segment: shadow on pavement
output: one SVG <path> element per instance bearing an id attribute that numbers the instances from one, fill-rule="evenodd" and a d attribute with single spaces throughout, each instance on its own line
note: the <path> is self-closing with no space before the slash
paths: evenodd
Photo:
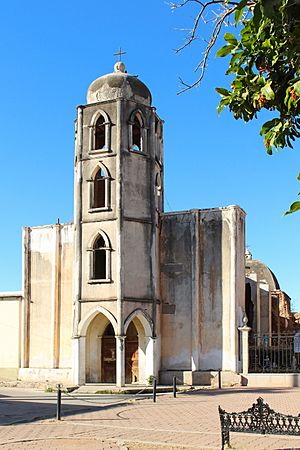
<path id="1" fill-rule="evenodd" d="M 277 393 L 285 394 L 287 390 L 291 388 L 223 388 L 221 389 L 197 389 L 189 391 L 183 392 L 184 395 L 192 395 L 190 396 L 197 395 L 218 396 L 220 395 L 245 393 L 266 394 Z"/>
<path id="2" fill-rule="evenodd" d="M 47 419 L 56 419 L 56 403 L 38 402 L 27 400 L 26 401 L 11 399 L 12 400 L 0 399 L 0 426 L 4 426 L 21 424 Z M 108 404 L 89 405 L 77 403 L 68 404 L 62 400 L 61 411 L 61 418 L 67 417 L 72 415 L 81 414 L 96 411 L 110 410 L 119 406 L 120 406 L 120 403 Z M 126 402 L 121 404 L 126 406 L 130 403 Z"/>

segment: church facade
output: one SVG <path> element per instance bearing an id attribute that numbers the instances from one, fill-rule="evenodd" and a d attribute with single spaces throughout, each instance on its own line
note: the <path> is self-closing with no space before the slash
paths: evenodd
<path id="1" fill-rule="evenodd" d="M 244 211 L 238 206 L 164 213 L 164 179 L 163 122 L 152 105 L 151 92 L 137 77 L 128 74 L 123 63 L 117 62 L 114 71 L 95 80 L 88 89 L 87 104 L 77 107 L 75 149 L 74 223 L 35 227 L 26 227 L 23 231 L 23 285 L 21 293 L 3 293 L 0 297 L 0 314 L 14 322 L 10 329 L 15 342 L 13 351 L 0 359 L 0 374 L 14 374 L 22 379 L 57 381 L 65 383 L 108 383 L 122 386 L 126 383 L 145 383 L 154 375 L 163 383 L 169 383 L 174 375 L 187 382 L 201 383 L 208 374 L 217 370 L 234 377 L 241 369 L 238 329 L 241 325 L 245 309 Z"/>

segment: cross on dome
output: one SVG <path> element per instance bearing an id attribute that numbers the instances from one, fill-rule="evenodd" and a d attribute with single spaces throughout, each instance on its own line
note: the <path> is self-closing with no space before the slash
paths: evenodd
<path id="1" fill-rule="evenodd" d="M 124 51 L 122 53 L 121 48 L 120 46 L 119 49 L 117 53 L 113 54 L 113 56 L 118 56 L 118 62 L 121 62 L 121 55 L 128 53 Z"/>
<path id="2" fill-rule="evenodd" d="M 115 72 L 120 72 L 124 73 L 125 71 L 125 65 L 122 61 L 121 63 L 121 55 L 123 55 L 127 53 L 128 52 L 121 51 L 121 47 L 120 47 L 117 53 L 113 54 L 113 56 L 118 56 L 118 60 L 116 64 L 115 62 L 114 69 Z"/>

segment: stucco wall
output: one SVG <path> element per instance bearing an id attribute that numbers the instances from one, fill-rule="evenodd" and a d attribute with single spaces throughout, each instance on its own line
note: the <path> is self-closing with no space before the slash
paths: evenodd
<path id="1" fill-rule="evenodd" d="M 72 303 L 73 281 L 73 250 L 74 246 L 73 242 L 74 236 L 74 231 L 73 226 L 64 226 L 61 230 L 61 294 L 60 317 L 60 334 L 59 357 L 59 366 L 63 368 L 67 367 L 71 367 L 72 353 Z"/>
<path id="2" fill-rule="evenodd" d="M 27 259 L 28 269 L 28 278 L 26 282 L 29 287 L 27 291 L 30 298 L 24 300 L 29 301 L 30 308 L 29 313 L 29 367 L 43 368 L 60 367 L 71 367 L 72 309 L 73 239 L 73 224 L 53 225 L 31 228 L 27 244 L 29 254 Z"/>
<path id="3" fill-rule="evenodd" d="M 124 236 L 123 263 L 125 276 L 124 277 L 124 297 L 143 298 L 151 298 L 151 225 L 135 222 L 129 222 L 125 221 L 123 227 Z"/>
<path id="4" fill-rule="evenodd" d="M 116 282 L 117 277 L 116 268 L 117 249 L 116 236 L 116 226 L 115 221 L 104 220 L 101 222 L 95 221 L 87 222 L 82 225 L 82 293 L 81 297 L 85 300 L 96 300 L 116 298 L 117 293 Z M 112 250 L 110 253 L 110 266 L 111 282 L 103 283 L 93 283 L 91 275 L 91 253 L 92 243 L 100 231 L 105 233 L 108 238 Z"/>
<path id="5" fill-rule="evenodd" d="M 16 297 L 0 294 L 0 340 L 1 344 L 0 361 L 0 376 L 11 378 L 17 378 L 18 370 L 20 366 L 20 324 L 21 312 L 21 297 L 15 296 Z"/>
<path id="6" fill-rule="evenodd" d="M 228 278 L 223 279 L 223 272 L 225 264 L 230 267 L 228 251 L 229 253 L 231 247 L 224 245 L 224 240 L 228 239 L 230 232 L 228 228 L 228 224 L 223 222 L 222 211 L 218 210 L 208 210 L 200 212 L 200 278 L 199 282 L 200 290 L 200 361 L 199 363 L 201 370 L 207 370 L 218 369 L 222 367 L 222 357 L 223 337 L 222 333 L 223 305 L 224 290 L 228 289 L 229 282 Z"/>
<path id="7" fill-rule="evenodd" d="M 53 234 L 53 227 L 44 227 L 42 228 L 32 228 L 30 234 L 30 278 L 29 282 L 30 286 L 30 351 L 30 367 L 40 367 L 44 368 L 52 366 L 52 308 L 52 274 L 54 243 Z"/>
<path id="8" fill-rule="evenodd" d="M 238 207 L 231 207 L 163 214 L 161 224 L 161 306 L 162 340 L 162 370 L 237 370 L 239 357 L 238 352 L 238 335 L 237 328 L 240 324 L 244 309 L 244 212 Z"/>
<path id="9" fill-rule="evenodd" d="M 151 179 L 149 172 L 150 164 L 150 160 L 144 155 L 138 152 L 131 152 L 124 155 L 123 164 L 123 211 L 125 216 L 134 217 L 143 219 L 147 218 L 149 219 L 151 215 L 150 190 L 149 184 Z"/>
<path id="10" fill-rule="evenodd" d="M 190 370 L 191 366 L 192 309 L 192 302 L 193 298 L 192 291 L 192 236 L 194 233 L 194 227 L 192 221 L 192 214 L 189 213 L 163 215 L 161 225 L 161 238 L 160 242 L 161 252 L 161 299 L 162 303 L 161 330 L 162 335 L 161 346 L 161 370 L 174 369 Z"/>

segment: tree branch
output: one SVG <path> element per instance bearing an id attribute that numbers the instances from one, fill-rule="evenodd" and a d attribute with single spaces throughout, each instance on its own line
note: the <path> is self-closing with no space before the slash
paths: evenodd
<path id="1" fill-rule="evenodd" d="M 199 28 L 201 19 L 204 19 L 204 15 L 209 9 L 214 15 L 212 21 L 215 22 L 208 42 L 204 52 L 204 57 L 197 64 L 194 71 L 196 73 L 201 68 L 200 76 L 198 78 L 194 83 L 190 84 L 185 83 L 181 78 L 180 82 L 185 87 L 176 94 L 179 94 L 195 87 L 199 85 L 204 76 L 210 54 L 210 53 L 218 38 L 222 28 L 226 21 L 236 10 L 240 2 L 239 1 L 209 0 L 204 2 L 200 0 L 184 0 L 179 3 L 171 3 L 173 9 L 177 8 L 181 8 L 185 6 L 189 3 L 196 3 L 200 8 L 198 13 L 193 22 L 193 26 L 186 38 L 186 42 L 180 47 L 175 50 L 176 53 L 179 53 L 191 44 L 197 39 L 197 32 Z M 250 0 L 247 4 L 248 8 L 253 7 L 256 3 L 257 0 Z M 224 10 L 216 12 L 211 9 L 216 5 Z"/>

